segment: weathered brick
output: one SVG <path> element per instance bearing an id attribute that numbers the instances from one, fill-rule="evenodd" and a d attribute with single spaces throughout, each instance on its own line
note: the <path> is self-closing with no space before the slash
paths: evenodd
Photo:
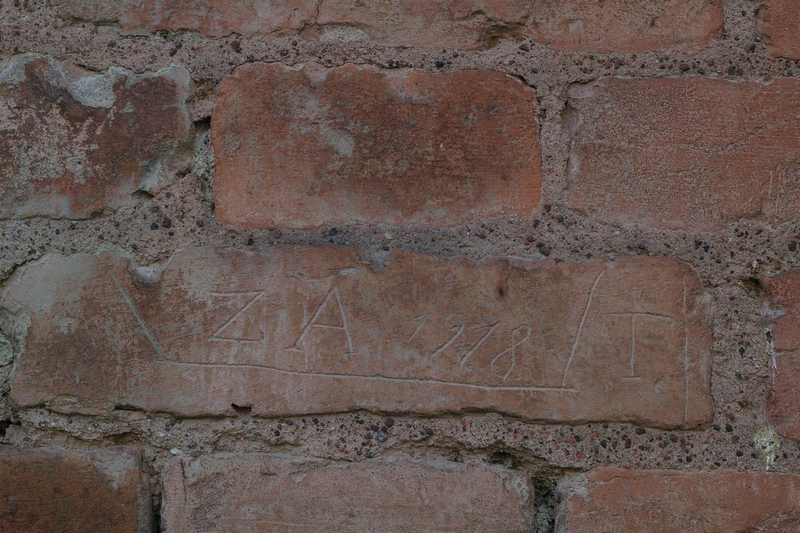
<path id="1" fill-rule="evenodd" d="M 262 254 L 207 248 L 184 249 L 162 266 L 130 271 L 127 261 L 109 252 L 96 255 L 49 256 L 18 271 L 6 287 L 2 306 L 28 327 L 12 379 L 12 397 L 19 406 L 43 405 L 62 412 L 104 413 L 117 404 L 190 416 L 233 414 L 232 404 L 251 407 L 253 414 L 275 416 L 367 410 L 435 414 L 473 409 L 492 410 L 535 420 L 628 421 L 666 427 L 695 427 L 710 422 L 712 413 L 709 391 L 709 340 L 701 281 L 691 268 L 672 259 L 624 256 L 608 262 L 562 263 L 510 260 L 479 262 L 448 260 L 396 251 L 376 270 L 358 261 L 353 249 L 284 247 Z"/>
<path id="2" fill-rule="evenodd" d="M 353 0 L 282 0 L 269 2 L 262 0 L 124 0 L 120 2 L 100 2 L 96 0 L 55 0 L 55 7 L 62 15 L 93 21 L 119 20 L 122 29 L 134 33 L 161 31 L 193 30 L 205 35 L 218 37 L 235 33 L 246 36 L 276 33 L 288 35 L 309 29 L 335 39 L 369 38 L 384 45 L 397 46 L 427 46 L 465 48 L 484 48 L 501 36 L 521 36 L 530 11 L 526 0 L 458 0 L 454 2 L 434 3 L 419 1 L 378 0 L 367 2 L 357 2 Z"/>
<path id="3" fill-rule="evenodd" d="M 800 59 L 800 13 L 797 2 L 793 0 L 763 0 L 759 9 L 759 29 L 770 49 L 771 54 L 775 56 L 796 59 Z"/>
<path id="4" fill-rule="evenodd" d="M 104 2 L 96 0 L 53 0 L 56 8 L 62 15 L 99 22 L 118 20 L 123 30 L 135 33 L 186 30 L 217 37 L 234 33 L 249 36 L 277 33 L 289 35 L 304 32 L 309 36 L 320 33 L 332 39 L 369 39 L 376 43 L 392 46 L 418 46 L 475 49 L 490 46 L 499 39 L 531 37 L 536 41 L 558 49 L 619 52 L 641 52 L 670 49 L 698 49 L 708 45 L 713 37 L 722 30 L 721 0 L 678 0 L 673 2 L 616 0 L 602 2 L 505 0 L 455 0 L 444 2 L 396 0 L 315 0 L 311 1 L 283 0 L 269 2 L 261 0 L 124 0 L 117 2 Z"/>
<path id="5" fill-rule="evenodd" d="M 186 145 L 190 124 L 185 104 L 190 78 L 184 69 L 173 67 L 151 75 L 137 76 L 115 68 L 103 74 L 92 74 L 71 65 L 28 54 L 14 59 L 0 75 L 0 218 L 39 216 L 84 218 L 105 207 L 115 208 L 130 202 L 134 191 L 153 189 L 188 164 L 191 151 Z"/>
<path id="6" fill-rule="evenodd" d="M 472 71 L 438 74 L 415 70 L 387 74 L 375 68 L 350 65 L 328 69 L 312 63 L 294 69 L 275 63 L 242 65 L 220 83 L 212 127 L 216 167 L 214 194 L 217 219 L 226 224 L 247 227 L 281 226 L 303 228 L 359 222 L 413 225 L 452 226 L 496 216 L 529 217 L 540 200 L 541 161 L 537 135 L 536 105 L 533 92 L 520 81 L 496 72 Z"/>
<path id="7" fill-rule="evenodd" d="M 184 30 L 195 31 L 207 36 L 218 37 L 234 34 L 249 36 L 273 33 L 294 34 L 305 26 L 314 22 L 319 0 L 171 0 L 120 0 L 111 2 L 104 0 L 52 0 L 55 8 L 62 15 L 95 22 L 119 21 L 122 30 L 132 33 L 143 33 L 161 31 L 177 31 Z"/>
<path id="8" fill-rule="evenodd" d="M 571 207 L 599 221 L 615 225 L 644 225 L 658 228 L 697 231 L 715 231 L 734 220 L 755 218 L 777 222 L 794 220 L 800 203 L 800 101 L 797 97 L 800 81 L 792 79 L 777 79 L 768 84 L 692 77 L 679 79 L 636 79 L 608 78 L 589 85 L 571 87 L 564 117 L 565 129 L 573 136 L 568 171 L 568 202 Z"/>
<path id="9" fill-rule="evenodd" d="M 50 2 L 57 12 L 68 17 L 96 22 L 110 22 L 117 21 L 123 14 L 129 2 L 125 0 L 110 1 L 106 0 L 50 0 Z"/>
<path id="10" fill-rule="evenodd" d="M 558 49 L 604 52 L 623 52 L 634 53 L 670 49 L 700 49 L 710 44 L 711 40 L 723 27 L 721 0 L 683 0 L 668 2 L 657 0 L 608 0 L 604 1 L 558 0 L 535 1 L 529 28 L 530 36 L 536 41 Z"/>
<path id="11" fill-rule="evenodd" d="M 794 475 L 767 473 L 758 474 L 719 470 L 710 472 L 683 472 L 659 470 L 644 470 L 638 471 L 609 468 L 600 468 L 570 478 L 560 484 L 559 491 L 562 501 L 556 521 L 556 532 L 561 533 L 599 533 L 604 532 L 627 533 L 657 531 L 661 533 L 719 533 L 761 531 L 800 532 L 800 478 Z"/>
<path id="12" fill-rule="evenodd" d="M 771 423 L 780 434 L 796 439 L 800 439 L 800 395 L 797 385 L 800 379 L 800 297 L 800 272 L 795 271 L 762 280 L 769 298 L 773 304 L 784 308 L 784 314 L 778 318 L 772 331 L 774 355 L 770 365 L 771 379 L 769 380 L 770 390 L 768 397 L 768 415 Z"/>
<path id="13" fill-rule="evenodd" d="M 162 516 L 165 531 L 171 533 L 249 531 L 269 532 L 306 531 L 362 532 L 369 531 L 415 532 L 419 531 L 514 532 L 532 531 L 533 489 L 522 473 L 504 468 L 445 462 L 423 463 L 399 460 L 391 461 L 376 460 L 338 465 L 319 460 L 294 459 L 258 454 L 239 455 L 226 454 L 195 459 L 181 458 L 171 460 L 164 475 L 164 504 Z"/>
<path id="14" fill-rule="evenodd" d="M 43 449 L 25 450 L 0 445 L 0 530 L 4 533 L 87 533 L 148 533 L 152 531 L 152 513 L 150 492 L 140 469 L 141 452 L 135 448 L 121 447 L 92 452 L 67 452 Z"/>
<path id="15" fill-rule="evenodd" d="M 235 33 L 247 36 L 277 32 L 294 34 L 306 25 L 312 23 L 319 3 L 318 1 L 299 0 L 200 0 L 127 0 L 128 4 L 119 19 L 121 29 L 136 32 L 146 31 L 151 32 L 160 31 L 195 30 L 205 35 L 217 37 Z"/>
<path id="16" fill-rule="evenodd" d="M 355 37 L 367 37 L 378 43 L 394 46 L 425 46 L 472 49 L 485 47 L 502 37 L 522 38 L 525 33 L 525 24 L 530 15 L 530 2 L 526 0 L 459 0 L 443 2 L 429 2 L 417 0 L 378 0 L 367 2 L 356 0 L 323 0 L 321 4 L 316 22 L 327 34 L 346 31 L 348 35 Z"/>

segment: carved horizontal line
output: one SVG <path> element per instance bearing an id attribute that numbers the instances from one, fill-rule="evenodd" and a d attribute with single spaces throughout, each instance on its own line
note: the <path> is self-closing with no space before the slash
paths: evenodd
<path id="1" fill-rule="evenodd" d="M 249 343 L 253 343 L 261 345 L 264 343 L 264 339 L 240 339 L 230 338 L 214 337 L 210 337 L 207 342 L 226 342 Z"/>
<path id="2" fill-rule="evenodd" d="M 522 387 L 500 386 L 481 385 L 430 379 L 406 378 L 329 373 L 292 371 L 268 366 L 239 364 L 227 364 L 195 363 L 168 361 L 158 361 L 159 363 L 193 367 L 234 368 L 257 370 L 268 370 L 289 375 L 354 379 L 362 379 L 389 382 L 425 384 L 435 384 L 484 390 L 516 391 L 531 392 L 560 392 L 579 393 L 577 389 L 565 387 L 540 387 L 534 386 Z"/>

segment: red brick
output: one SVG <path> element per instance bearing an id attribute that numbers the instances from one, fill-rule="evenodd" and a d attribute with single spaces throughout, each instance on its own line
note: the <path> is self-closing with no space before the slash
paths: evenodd
<path id="1" fill-rule="evenodd" d="M 635 471 L 610 468 L 600 468 L 573 477 L 560 484 L 559 491 L 562 500 L 556 521 L 556 533 L 590 533 L 597 532 L 634 533 L 654 531 L 661 533 L 727 533 L 731 532 L 772 531 L 786 533 L 800 531 L 800 478 L 794 475 L 767 473 L 758 474 L 719 470 L 710 472 L 685 473 L 676 471 L 656 470 Z"/>
<path id="2" fill-rule="evenodd" d="M 115 68 L 103 74 L 92 74 L 71 65 L 27 54 L 16 58 L 0 75 L 0 170 L 0 218 L 39 216 L 85 218 L 104 207 L 115 208 L 131 202 L 131 194 L 140 189 L 153 189 L 188 165 L 192 147 L 186 144 L 190 125 L 185 105 L 190 78 L 185 70 L 174 67 L 152 75 L 136 76 Z"/>
<path id="3" fill-rule="evenodd" d="M 257 228 L 280 226 L 304 228 L 359 222 L 432 226 L 453 226 L 476 220 L 504 216 L 527 218 L 539 205 L 541 179 L 541 161 L 537 135 L 536 106 L 533 92 L 518 80 L 495 72 L 473 71 L 439 74 L 413 70 L 387 74 L 373 67 L 347 66 L 327 69 L 312 63 L 293 69 L 280 64 L 251 64 L 240 67 L 220 84 L 212 126 L 212 137 L 216 166 L 214 193 L 217 219 L 226 224 Z"/>
<path id="4" fill-rule="evenodd" d="M 308 36 L 319 35 L 335 39 L 369 39 L 382 45 L 436 47 L 474 49 L 493 45 L 498 39 L 531 37 L 536 41 L 558 49 L 633 53 L 670 49 L 699 49 L 706 46 L 723 28 L 721 0 L 678 0 L 666 3 L 654 0 L 608 0 L 604 2 L 588 2 L 577 0 L 531 2 L 527 0 L 457 0 L 445 2 L 386 0 L 317 0 L 313 1 L 283 0 L 268 2 L 261 0 L 128 0 L 121 2 L 104 2 L 96 0 L 53 0 L 56 9 L 65 16 L 100 22 L 119 20 L 121 28 L 132 33 L 188 30 L 215 37 L 236 34 L 251 36 L 275 33 L 291 35 L 303 32 Z"/>
<path id="5" fill-rule="evenodd" d="M 428 463 L 374 460 L 338 465 L 318 460 L 284 458 L 259 454 L 239 455 L 226 454 L 212 457 L 173 459 L 164 473 L 163 530 L 173 533 L 248 531 L 270 532 L 299 531 L 332 531 L 341 532 L 390 531 L 399 533 L 425 531 L 492 532 L 515 532 L 532 531 L 533 489 L 522 473 L 504 468 L 444 462 Z"/>
<path id="6" fill-rule="evenodd" d="M 771 54 L 775 56 L 796 59 L 800 59 L 800 13 L 797 2 L 793 0 L 763 0 L 758 12 L 759 18 L 759 29 L 770 49 Z"/>
<path id="7" fill-rule="evenodd" d="M 525 24 L 530 15 L 530 2 L 526 0 L 458 0 L 446 2 L 429 2 L 417 0 L 376 0 L 368 2 L 357 0 L 324 0 L 320 6 L 317 22 L 327 33 L 347 31 L 349 35 L 369 38 L 376 42 L 391 46 L 424 46 L 471 49 L 484 48 L 500 38 L 522 38 L 525 33 Z"/>
<path id="8" fill-rule="evenodd" d="M 616 225 L 642 225 L 673 230 L 716 231 L 739 219 L 755 219 L 777 222 L 794 220 L 800 202 L 800 100 L 796 96 L 800 88 L 800 80 L 777 79 L 768 84 L 691 77 L 678 79 L 636 79 L 608 78 L 589 85 L 571 87 L 564 117 L 565 129 L 573 136 L 568 172 L 568 204 L 576 210 L 601 222 Z"/>
<path id="9" fill-rule="evenodd" d="M 531 420 L 582 421 L 626 421 L 665 427 L 695 427 L 710 423 L 712 413 L 709 389 L 709 339 L 701 281 L 690 267 L 668 258 L 622 257 L 610 262 L 563 263 L 510 260 L 479 262 L 440 259 L 396 250 L 377 271 L 358 261 L 353 249 L 284 247 L 262 254 L 199 247 L 180 251 L 163 267 L 130 271 L 127 261 L 113 254 L 52 256 L 20 269 L 6 287 L 3 307 L 30 325 L 12 379 L 12 398 L 20 407 L 43 405 L 62 412 L 106 413 L 117 404 L 189 416 L 234 415 L 232 404 L 251 407 L 254 415 L 276 416 L 368 410 L 436 414 L 476 409 L 497 411 Z"/>
<path id="10" fill-rule="evenodd" d="M 721 0 L 684 0 L 665 2 L 658 0 L 617 0 L 595 1 L 569 0 L 544 0 L 535 2 L 529 28 L 530 36 L 536 41 L 558 49 L 604 52 L 618 52 L 637 53 L 657 50 L 678 49 L 696 50 L 708 46 L 712 40 L 723 28 Z"/>
<path id="11" fill-rule="evenodd" d="M 773 304 L 784 309 L 784 314 L 778 318 L 772 331 L 774 352 L 770 367 L 771 375 L 768 399 L 768 415 L 771 423 L 777 431 L 783 435 L 800 440 L 800 392 L 797 385 L 800 381 L 800 313 L 800 272 L 791 272 L 763 280 L 768 297 Z"/>
<path id="12" fill-rule="evenodd" d="M 37 450 L 24 450 L 0 445 L 0 530 L 4 533 L 150 533 L 153 525 L 150 492 L 140 469 L 141 452 L 134 448 L 114 448 L 93 452 L 66 452 L 43 449 Z"/>
<path id="13" fill-rule="evenodd" d="M 520 37 L 530 12 L 525 0 L 460 0 L 444 3 L 414 1 L 380 0 L 365 2 L 350 0 L 303 1 L 297 0 L 283 0 L 268 2 L 261 0 L 130 0 L 122 2 L 100 2 L 96 0 L 55 0 L 55 7 L 63 15 L 96 22 L 118 20 L 123 30 L 136 33 L 144 32 L 189 30 L 216 37 L 232 34 L 251 36 L 275 33 L 290 35 L 309 30 L 309 35 L 322 33 L 335 39 L 369 38 L 383 45 L 396 46 L 427 46 L 461 48 L 484 48 L 502 36 Z"/>

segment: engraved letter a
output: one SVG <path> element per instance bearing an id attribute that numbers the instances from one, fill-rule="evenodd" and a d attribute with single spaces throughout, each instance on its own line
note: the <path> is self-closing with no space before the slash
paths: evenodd
<path id="1" fill-rule="evenodd" d="M 346 357 L 354 355 L 352 341 L 344 311 L 337 288 L 333 287 L 329 292 L 324 300 L 317 309 L 312 318 L 303 330 L 301 334 L 291 349 L 300 351 L 301 344 L 311 329 L 316 328 L 342 331 L 346 339 L 347 351 L 342 355 Z M 341 325 L 328 324 L 320 322 L 320 318 L 325 314 L 328 307 L 331 303 L 331 299 L 335 299 L 336 307 L 334 311 L 338 310 L 338 313 L 341 321 Z"/>

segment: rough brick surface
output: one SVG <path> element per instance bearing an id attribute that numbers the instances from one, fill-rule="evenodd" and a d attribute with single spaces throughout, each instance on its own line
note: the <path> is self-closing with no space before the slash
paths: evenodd
<path id="1" fill-rule="evenodd" d="M 359 409 L 430 414 L 474 409 L 490 409 L 531 419 L 575 421 L 596 420 L 631 421 L 668 427 L 690 427 L 707 423 L 712 415 L 708 385 L 709 341 L 700 281 L 691 269 L 673 260 L 654 258 L 621 258 L 614 262 L 559 264 L 500 260 L 484 263 L 441 259 L 394 251 L 383 270 L 375 271 L 358 261 L 351 249 L 287 247 L 263 255 L 210 249 L 188 249 L 176 254 L 161 273 L 151 268 L 128 273 L 127 262 L 109 253 L 97 255 L 50 256 L 17 276 L 5 295 L 4 307 L 30 323 L 12 385 L 12 396 L 19 405 L 46 404 L 58 410 L 88 412 L 126 405 L 187 415 L 232 414 L 231 404 L 251 406 L 254 414 L 271 415 L 336 412 Z"/>
<path id="2" fill-rule="evenodd" d="M 98 22 L 110 22 L 118 20 L 130 3 L 128 0 L 109 1 L 107 0 L 50 0 L 53 7 L 62 15 L 78 19 L 87 20 Z"/>
<path id="3" fill-rule="evenodd" d="M 525 24 L 530 15 L 530 2 L 523 0 L 461 0 L 442 2 L 391 0 L 379 0 L 368 2 L 357 0 L 322 0 L 316 23 L 323 27 L 326 33 L 335 35 L 335 31 L 349 30 L 347 35 L 368 37 L 376 42 L 393 46 L 423 46 L 461 48 L 484 48 L 500 37 L 522 37 L 525 32 Z"/>
<path id="4" fill-rule="evenodd" d="M 164 477 L 164 530 L 170 533 L 249 531 L 269 532 L 302 531 L 370 532 L 385 531 L 398 533 L 424 531 L 492 532 L 526 532 L 532 530 L 533 489 L 523 473 L 502 468 L 445 462 L 426 463 L 378 460 L 347 464 L 331 464 L 324 461 L 284 458 L 259 454 L 239 455 L 227 454 L 196 459 L 178 458 L 168 464 Z"/>
<path id="5" fill-rule="evenodd" d="M 763 0 L 759 12 L 759 29 L 770 47 L 770 51 L 774 56 L 796 59 L 800 59 L 800 12 L 796 0 Z"/>
<path id="6" fill-rule="evenodd" d="M 206 35 L 215 36 L 222 36 L 234 33 L 245 35 L 264 34 L 279 31 L 294 33 L 305 25 L 311 23 L 318 7 L 318 1 L 279 0 L 275 1 L 253 0 L 169 0 L 165 2 L 160 0 L 129 0 L 126 8 L 120 15 L 120 24 L 123 29 L 137 32 L 142 31 L 154 32 L 161 30 L 173 31 L 180 30 L 194 30 Z"/>
<path id="7" fill-rule="evenodd" d="M 529 4 L 522 0 L 459 0 L 455 2 L 434 3 L 421 1 L 380 0 L 368 2 L 358 2 L 351 0 L 282 0 L 270 2 L 262 0 L 166 0 L 124 0 L 120 2 L 99 2 L 95 0 L 54 0 L 56 9 L 64 15 L 86 20 L 100 21 L 118 20 L 124 30 L 136 33 L 142 32 L 193 30 L 209 36 L 223 36 L 233 34 L 248 36 L 272 34 L 294 35 L 307 29 L 326 38 L 350 40 L 367 38 L 384 45 L 395 46 L 425 46 L 467 48 L 484 48 L 502 36 L 521 37 L 530 12 Z"/>
<path id="8" fill-rule="evenodd" d="M 124 0 L 120 2 L 100 2 L 96 0 L 53 0 L 57 10 L 67 16 L 100 22 L 118 20 L 123 29 L 134 33 L 187 30 L 218 37 L 233 34 L 251 36 L 275 33 L 289 35 L 305 32 L 336 40 L 369 40 L 382 45 L 480 49 L 493 45 L 498 39 L 531 37 L 536 41 L 557 49 L 594 51 L 637 52 L 671 49 L 699 49 L 710 44 L 712 38 L 722 30 L 722 9 L 720 0 L 680 0 L 671 2 L 616 0 L 604 2 L 583 2 L 579 0 L 531 2 L 524 0 L 460 0 L 441 2 L 386 0 L 361 1 L 355 0 L 283 0 L 268 2 L 261 0 Z"/>
<path id="9" fill-rule="evenodd" d="M 645 225 L 657 228 L 696 231 L 714 231 L 735 220 L 757 218 L 772 221 L 793 221 L 800 198 L 800 101 L 797 97 L 800 81 L 792 79 L 777 79 L 768 84 L 695 78 L 675 79 L 634 79 L 608 78 L 586 86 L 573 86 L 569 92 L 569 104 L 564 113 L 565 128 L 573 137 L 569 168 L 568 202 L 571 207 L 600 221 L 616 225 Z"/>
<path id="10" fill-rule="evenodd" d="M 477 71 L 437 74 L 414 70 L 386 74 L 372 67 L 347 66 L 329 69 L 311 63 L 297 69 L 277 64 L 254 64 L 240 67 L 220 84 L 212 128 L 216 165 L 214 192 L 217 219 L 224 223 L 247 227 L 282 226 L 304 228 L 360 222 L 436 226 L 453 226 L 470 221 L 502 216 L 528 217 L 539 205 L 541 179 L 541 164 L 534 93 L 517 79 L 493 72 Z"/>
<path id="11" fill-rule="evenodd" d="M 149 533 L 152 529 L 152 518 L 149 489 L 143 479 L 140 468 L 141 452 L 134 448 L 113 448 L 92 452 L 68 452 L 52 450 L 24 450 L 0 445 L 0 530 L 4 533 Z"/>
<path id="12" fill-rule="evenodd" d="M 140 189 L 153 190 L 189 163 L 183 145 L 189 133 L 189 121 L 185 106 L 190 79 L 186 70 L 175 67 L 150 75 L 138 76 L 116 69 L 100 74 L 91 74 L 74 66 L 27 54 L 14 59 L 0 75 L 0 187 L 3 192 L 0 202 L 0 218 L 39 216 L 84 218 L 105 207 L 113 208 L 131 202 L 131 194 Z"/>
<path id="13" fill-rule="evenodd" d="M 723 27 L 721 0 L 683 0 L 668 2 L 649 0 L 610 0 L 606 1 L 556 0 L 535 1 L 529 28 L 529 33 L 534 40 L 557 49 L 638 53 L 647 51 L 682 48 L 687 49 L 700 49 L 710 44 L 711 40 Z"/>
<path id="14" fill-rule="evenodd" d="M 800 379 L 800 296 L 800 272 L 795 271 L 762 280 L 769 298 L 774 305 L 784 308 L 784 314 L 778 318 L 772 331 L 774 355 L 770 365 L 771 372 L 770 389 L 768 400 L 768 411 L 771 422 L 779 433 L 800 440 L 800 392 L 797 385 Z"/>
<path id="15" fill-rule="evenodd" d="M 556 533 L 601 533 L 611 531 L 618 533 L 657 532 L 662 533 L 741 533 L 757 531 L 786 533 L 800 531 L 800 478 L 794 475 L 764 473 L 758 474 L 723 471 L 683 473 L 675 471 L 655 470 L 634 471 L 611 468 L 601 468 L 563 480 L 559 488 L 562 499 L 556 526 Z"/>
<path id="16" fill-rule="evenodd" d="M 56 10 L 66 16 L 98 22 L 118 21 L 123 30 L 134 33 L 143 33 L 161 31 L 196 31 L 204 35 L 220 37 L 236 33 L 249 36 L 277 32 L 294 34 L 308 24 L 313 23 L 319 1 L 278 0 L 274 1 L 254 0 L 122 0 L 110 2 L 103 0 L 52 0 Z"/>

